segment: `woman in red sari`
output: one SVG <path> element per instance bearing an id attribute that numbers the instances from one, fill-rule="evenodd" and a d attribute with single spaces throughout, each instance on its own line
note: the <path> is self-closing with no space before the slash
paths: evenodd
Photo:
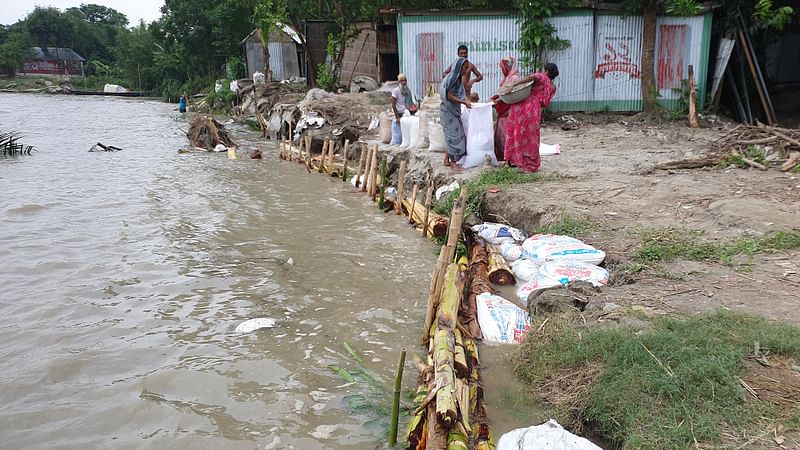
<path id="1" fill-rule="evenodd" d="M 519 84 L 534 81 L 529 97 L 521 102 L 511 105 L 506 130 L 506 137 L 504 149 L 504 156 L 511 166 L 518 167 L 527 172 L 538 172 L 540 165 L 539 147 L 541 130 L 540 126 L 543 109 L 549 106 L 551 100 L 557 90 L 551 81 L 558 76 L 558 67 L 552 63 L 546 63 L 542 73 L 533 73 L 518 80 L 513 84 Z"/>
<path id="2" fill-rule="evenodd" d="M 494 142 L 495 144 L 495 154 L 499 162 L 504 160 L 504 146 L 506 134 L 506 127 L 510 105 L 507 104 L 500 100 L 498 94 L 492 97 L 495 103 L 495 109 L 497 113 L 497 120 L 495 126 Z M 517 63 L 515 57 L 505 57 L 500 62 L 500 66 L 503 76 L 500 85 L 501 90 L 506 85 L 513 84 L 520 76 Z"/>

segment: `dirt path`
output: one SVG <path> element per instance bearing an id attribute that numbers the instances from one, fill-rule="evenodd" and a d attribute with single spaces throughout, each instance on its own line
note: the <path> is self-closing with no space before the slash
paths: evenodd
<path id="1" fill-rule="evenodd" d="M 760 235 L 767 232 L 800 228 L 800 175 L 772 170 L 765 171 L 711 168 L 698 170 L 661 171 L 652 169 L 656 164 L 671 160 L 701 156 L 723 130 L 710 128 L 693 130 L 674 122 L 660 128 L 630 126 L 620 118 L 606 123 L 584 124 L 573 130 L 561 130 L 557 121 L 544 128 L 542 142 L 562 144 L 562 155 L 543 157 L 542 173 L 565 177 L 553 182 L 510 186 L 495 194 L 487 194 L 488 209 L 496 220 L 529 230 L 550 224 L 565 216 L 588 220 L 591 224 L 589 234 L 581 237 L 605 250 L 618 267 L 630 262 L 642 245 L 642 234 L 671 228 L 680 233 L 691 233 L 702 241 L 729 241 L 745 235 Z M 632 274 L 633 284 L 609 287 L 603 291 L 604 300 L 624 306 L 635 306 L 654 313 L 694 313 L 724 307 L 799 324 L 800 250 L 771 253 L 758 253 L 751 258 L 736 259 L 733 264 L 679 260 Z"/>

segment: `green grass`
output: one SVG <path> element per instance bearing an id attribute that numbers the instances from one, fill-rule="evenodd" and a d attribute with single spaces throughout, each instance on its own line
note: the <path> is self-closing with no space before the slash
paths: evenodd
<path id="1" fill-rule="evenodd" d="M 665 263 L 681 258 L 696 261 L 716 261 L 731 265 L 736 257 L 744 256 L 751 257 L 757 253 L 785 250 L 800 248 L 800 230 L 779 231 L 760 236 L 746 235 L 732 240 L 720 242 L 704 242 L 699 239 L 702 232 L 672 229 L 643 231 L 641 235 L 643 246 L 636 254 L 634 259 L 638 262 L 645 264 Z"/>
<path id="2" fill-rule="evenodd" d="M 577 374 L 592 364 L 601 368 L 596 381 L 590 384 L 581 411 L 563 419 L 574 423 L 588 421 L 599 435 L 618 443 L 625 449 L 667 449 L 692 448 L 695 439 L 701 443 L 720 443 L 722 426 L 737 431 L 753 428 L 760 420 L 777 420 L 777 409 L 764 403 L 748 401 L 738 379 L 744 372 L 744 360 L 753 349 L 756 341 L 772 355 L 800 356 L 800 328 L 726 311 L 718 311 L 708 315 L 689 319 L 657 318 L 652 320 L 652 328 L 640 330 L 617 326 L 578 330 L 567 325 L 555 334 L 544 338 L 531 333 L 517 353 L 515 370 L 518 376 L 547 401 L 547 394 L 541 389 L 546 381 L 560 376 Z"/>
<path id="3" fill-rule="evenodd" d="M 766 156 L 764 150 L 754 145 L 752 145 L 747 147 L 743 156 L 738 154 L 733 154 L 720 161 L 720 167 L 724 169 L 733 166 L 741 168 L 747 168 L 750 166 L 744 161 L 744 157 L 750 159 L 760 164 L 765 165 L 767 164 L 765 157 Z"/>
<path id="4" fill-rule="evenodd" d="M 562 213 L 558 220 L 546 226 L 540 227 L 534 231 L 538 234 L 551 234 L 566 235 L 574 237 L 579 237 L 587 235 L 588 233 L 597 228 L 598 224 L 589 217 L 577 217 Z"/>
<path id="5" fill-rule="evenodd" d="M 558 177 L 553 175 L 543 175 L 536 173 L 527 173 L 515 168 L 497 168 L 495 169 L 484 170 L 476 180 L 469 181 L 464 184 L 468 191 L 468 197 L 466 210 L 466 214 L 472 213 L 481 216 L 483 198 L 487 189 L 494 187 L 503 188 L 501 187 L 514 184 L 533 183 L 558 179 Z M 451 213 L 453 206 L 459 194 L 458 190 L 450 193 L 435 204 L 433 209 L 437 213 L 444 216 L 449 217 Z"/>

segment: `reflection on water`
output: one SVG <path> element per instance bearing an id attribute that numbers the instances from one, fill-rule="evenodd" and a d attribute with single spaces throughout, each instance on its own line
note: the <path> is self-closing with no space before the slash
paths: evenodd
<path id="1" fill-rule="evenodd" d="M 0 96 L 0 128 L 21 131 L 25 142 L 39 148 L 35 156 L 0 159 L 0 179 L 5 190 L 0 205 L 0 260 L 4 261 L 0 305 L 0 441 L 4 448 L 55 446 L 97 448 L 188 447 L 229 448 L 372 448 L 383 440 L 380 432 L 364 425 L 370 418 L 350 411 L 342 399 L 365 390 L 361 383 L 347 384 L 326 366 L 355 367 L 342 345 L 351 342 L 375 371 L 390 379 L 401 346 L 417 350 L 429 276 L 435 257 L 434 249 L 396 217 L 379 213 L 365 196 L 354 194 L 334 179 L 306 175 L 303 166 L 279 162 L 273 149 L 264 151 L 264 160 L 227 160 L 224 154 L 178 154 L 186 123 L 170 105 L 144 100 L 7 94 Z M 237 324 L 254 317 L 278 318 L 278 326 L 243 335 L 233 332 Z M 124 148 L 117 153 L 88 153 L 95 142 Z M 242 151 L 265 144 L 245 132 Z M 412 386 L 415 373 L 408 369 L 406 386 Z"/>

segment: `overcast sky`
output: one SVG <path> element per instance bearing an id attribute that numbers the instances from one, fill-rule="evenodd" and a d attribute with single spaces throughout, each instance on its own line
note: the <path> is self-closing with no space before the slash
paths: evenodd
<path id="1" fill-rule="evenodd" d="M 70 7 L 79 7 L 81 3 L 86 4 L 98 4 L 112 8 L 126 15 L 131 26 L 138 24 L 140 19 L 150 22 L 160 17 L 160 7 L 164 4 L 164 0 L 47 0 L 0 0 L 0 24 L 10 25 L 24 18 L 37 6 L 53 6 L 63 11 Z"/>

